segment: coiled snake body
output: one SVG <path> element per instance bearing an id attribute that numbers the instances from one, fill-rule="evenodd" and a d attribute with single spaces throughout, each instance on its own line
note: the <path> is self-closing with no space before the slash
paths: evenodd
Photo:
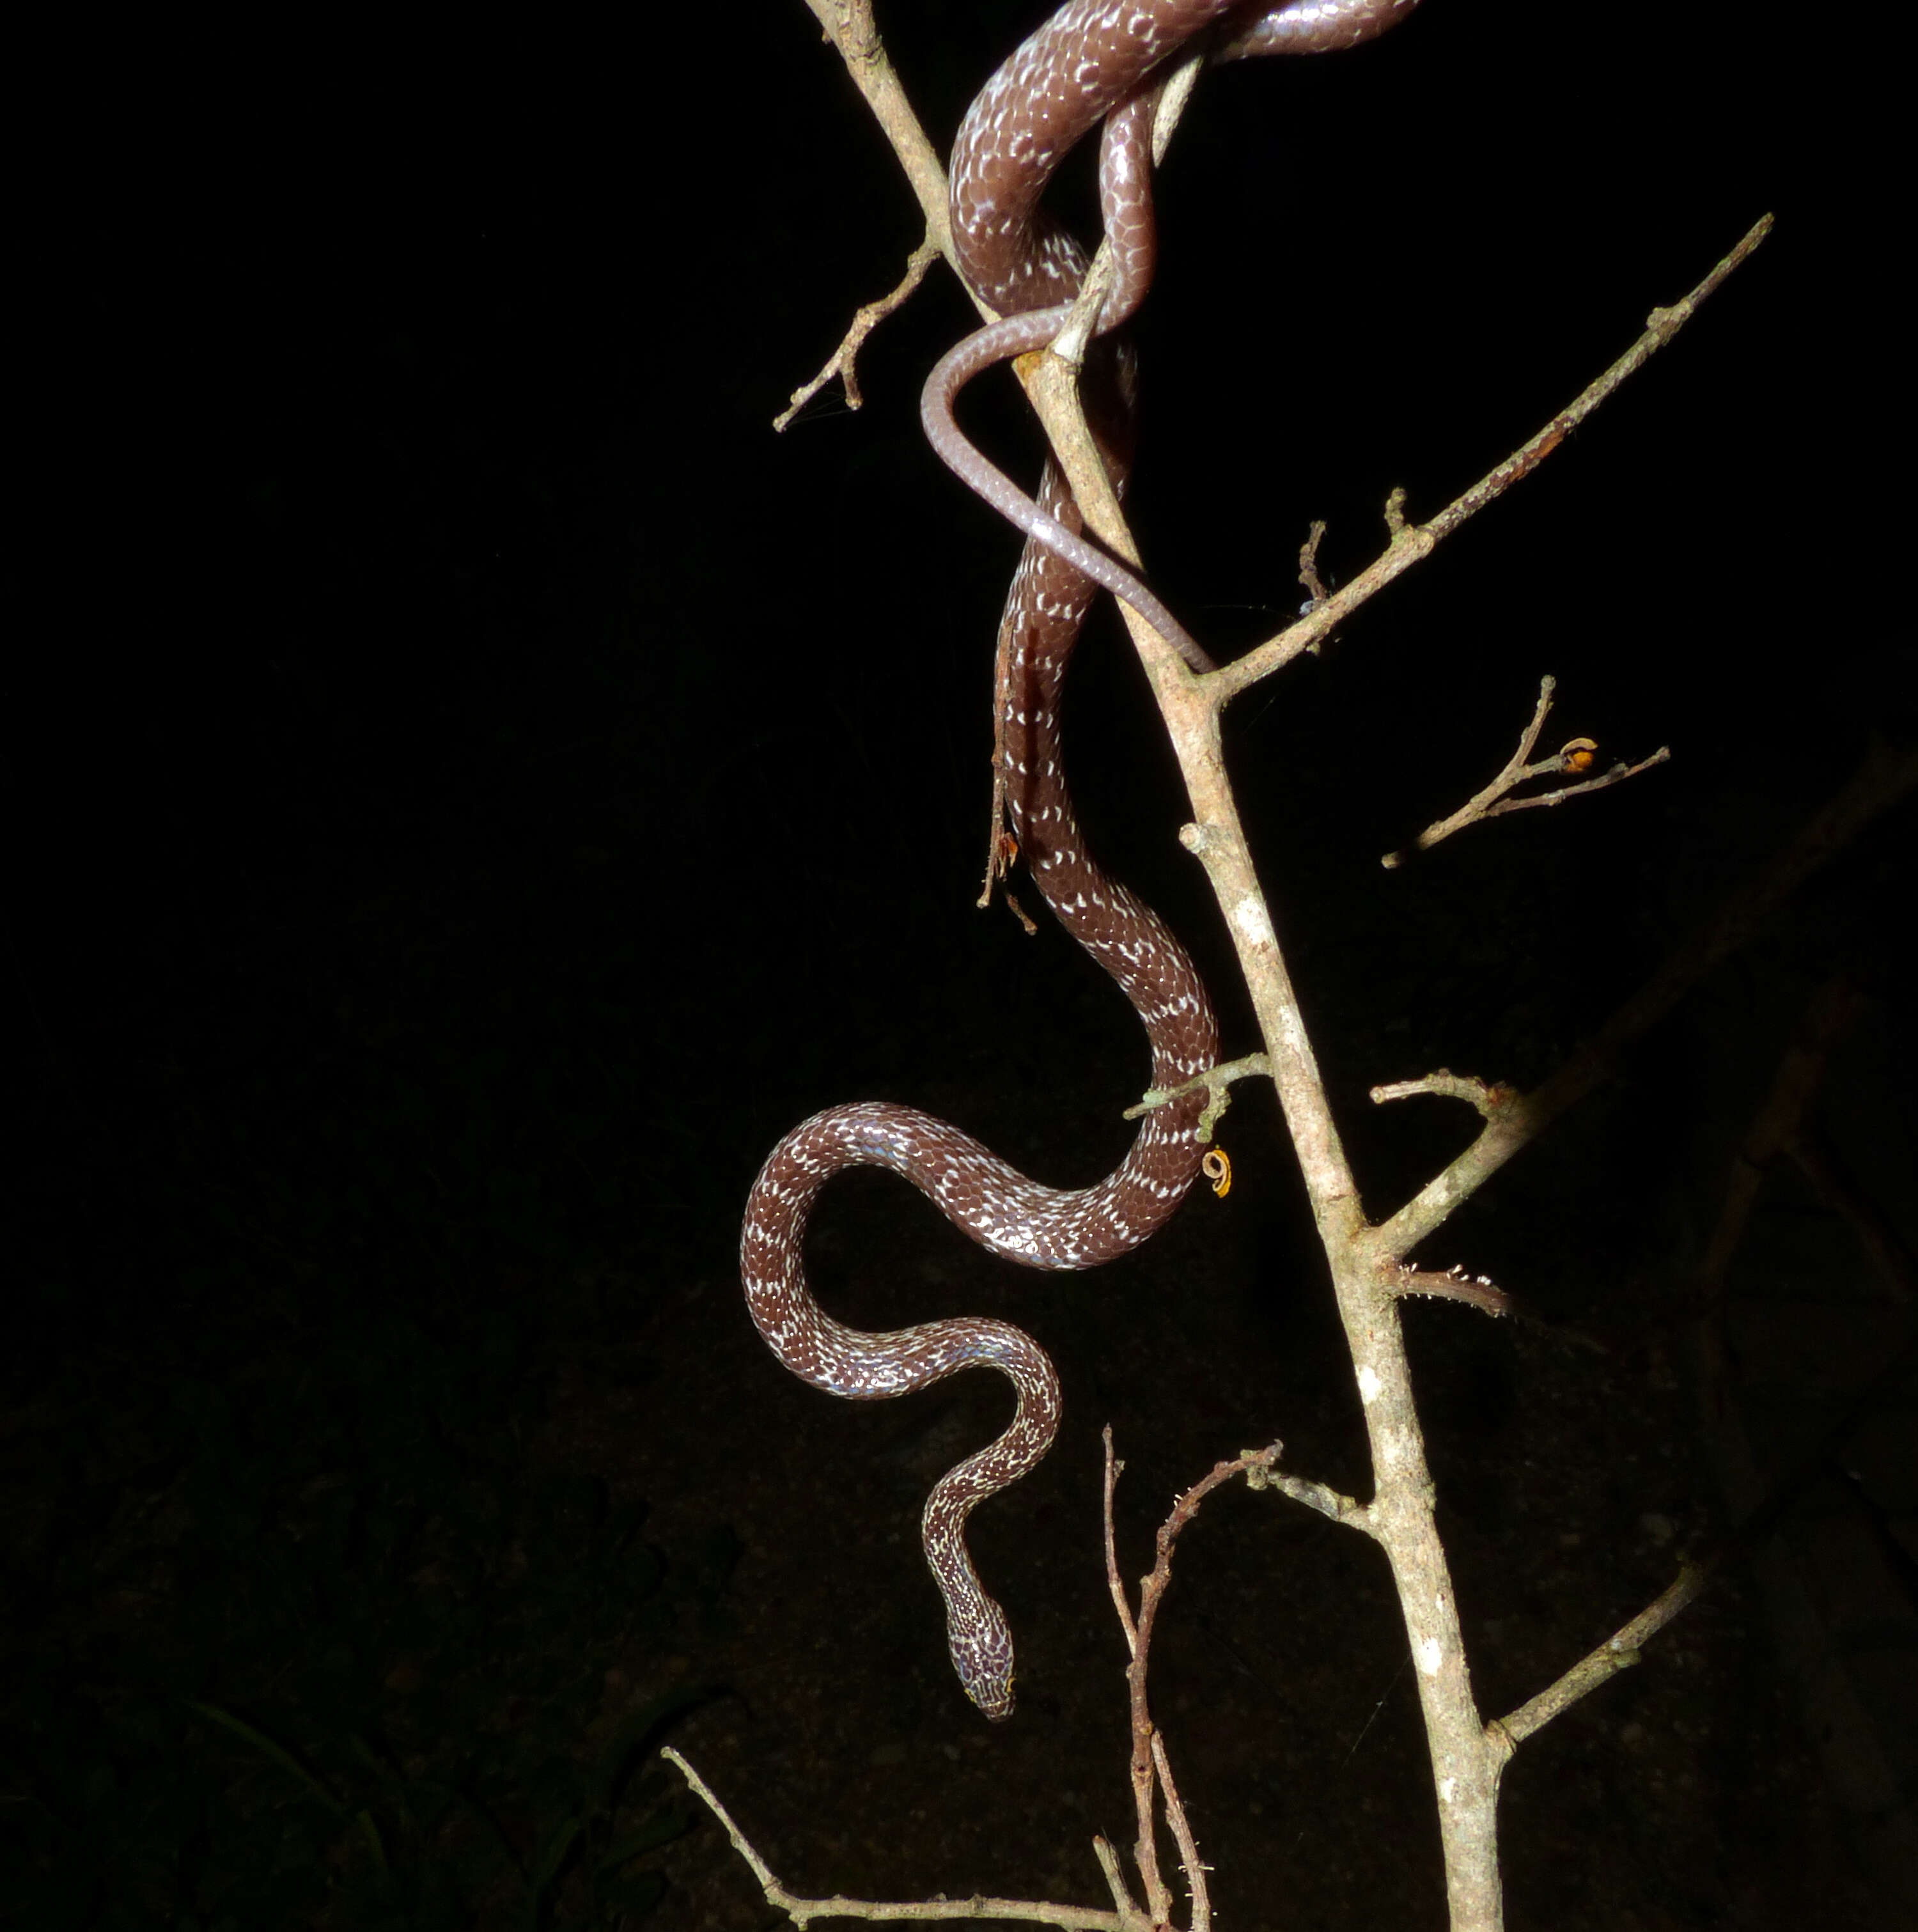
<path id="1" fill-rule="evenodd" d="M 1326 50 L 1370 38 L 1409 12 L 1417 0 L 1299 0 L 1262 13 L 1217 0 L 1072 0 L 1003 65 L 968 112 L 955 142 L 950 177 L 954 248 L 968 284 L 1007 319 L 967 339 L 934 370 L 923 404 L 928 433 L 944 459 L 1028 534 L 1003 619 L 1001 760 L 1010 828 L 1040 890 L 1066 928 L 1115 980 L 1140 1015 L 1152 1047 L 1154 1085 L 1181 1084 L 1214 1063 L 1217 1026 L 1193 964 L 1154 912 L 1100 870 L 1083 846 L 1063 778 L 1057 722 L 1058 694 L 1086 610 L 1100 584 L 1131 601 L 1201 669 L 1208 661 L 1135 578 L 1078 537 L 1079 514 L 1050 463 L 1034 502 L 971 450 L 951 419 L 953 398 L 980 370 L 1050 340 L 1082 280 L 1085 258 L 1070 238 L 1037 215 L 1039 196 L 1064 152 L 1103 118 L 1100 201 L 1118 269 L 1098 326 L 1115 328 L 1143 298 L 1153 264 L 1148 154 L 1155 70 L 1196 32 L 1226 15 L 1211 57 Z M 1049 1448 L 1060 1415 L 1059 1384 L 1047 1356 L 1019 1328 L 986 1318 L 951 1318 L 875 1335 L 838 1324 L 812 1298 L 800 1252 L 810 1204 L 831 1174 L 852 1165 L 882 1166 L 905 1176 L 971 1237 L 1001 1255 L 1033 1268 L 1073 1270 L 1095 1266 L 1140 1244 L 1174 1211 L 1199 1170 L 1200 1093 L 1148 1113 L 1121 1166 L 1093 1187 L 1058 1191 L 1030 1180 L 957 1129 L 913 1109 L 884 1102 L 838 1106 L 813 1116 L 779 1143 L 754 1183 L 742 1231 L 741 1273 L 752 1318 L 784 1366 L 820 1388 L 854 1400 L 896 1396 L 980 1363 L 1004 1372 L 1018 1394 L 1015 1419 L 1003 1436 L 943 1476 L 927 1499 L 922 1524 L 926 1556 L 945 1601 L 951 1657 L 965 1692 L 989 1718 L 1012 1712 L 1013 1645 L 1003 1611 L 979 1582 L 962 1534 L 972 1508 L 1028 1471 Z M 1130 454 L 1130 369 L 1109 368 L 1094 425 L 1118 482 Z"/>

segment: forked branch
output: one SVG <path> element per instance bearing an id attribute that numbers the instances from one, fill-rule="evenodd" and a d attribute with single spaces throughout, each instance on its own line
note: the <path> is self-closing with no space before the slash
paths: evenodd
<path id="1" fill-rule="evenodd" d="M 1542 679 L 1533 718 L 1523 733 L 1515 753 L 1493 781 L 1453 813 L 1424 829 L 1407 850 L 1384 854 L 1380 864 L 1388 870 L 1402 865 L 1411 853 L 1426 850 L 1469 825 L 1516 811 L 1554 806 L 1572 797 L 1603 789 L 1670 760 L 1669 748 L 1663 747 L 1633 766 L 1616 763 L 1602 774 L 1585 778 L 1596 762 L 1598 746 L 1590 738 L 1573 738 L 1554 754 L 1533 763 L 1531 757 L 1550 710 L 1556 680 L 1549 675 Z M 1577 782 L 1553 790 L 1514 797 L 1517 787 L 1538 778 L 1571 776 Z"/>

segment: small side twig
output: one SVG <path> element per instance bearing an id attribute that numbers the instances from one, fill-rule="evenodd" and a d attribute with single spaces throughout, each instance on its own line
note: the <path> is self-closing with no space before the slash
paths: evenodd
<path id="1" fill-rule="evenodd" d="M 1102 1432 L 1104 1450 L 1104 1474 L 1103 1526 L 1108 1586 L 1126 1641 L 1129 1660 L 1137 1654 L 1137 1630 L 1118 1568 L 1114 1522 L 1114 1501 L 1117 1479 L 1125 1467 L 1123 1460 L 1114 1458 L 1111 1428 L 1108 1424 Z"/>
<path id="2" fill-rule="evenodd" d="M 1457 1266 L 1445 1273 L 1400 1266 L 1387 1270 L 1382 1282 L 1387 1292 L 1397 1297 L 1424 1297 L 1457 1300 L 1472 1306 L 1495 1317 L 1508 1316 L 1517 1312 L 1514 1300 L 1483 1276 L 1469 1277 Z"/>
<path id="3" fill-rule="evenodd" d="M 1608 1678 L 1640 1661 L 1643 1644 L 1700 1595 L 1711 1576 L 1710 1566 L 1685 1562 L 1676 1580 L 1649 1606 L 1542 1692 L 1505 1717 L 1490 1721 L 1486 1728 L 1488 1741 L 1508 1756 L 1517 1745 Z"/>
<path id="4" fill-rule="evenodd" d="M 1103 1835 L 1095 1835 L 1093 1843 L 1094 1852 L 1105 1877 L 1121 1923 L 1129 1932 L 1157 1932 L 1130 1897 L 1116 1850 Z"/>
<path id="5" fill-rule="evenodd" d="M 1395 491 L 1387 509 L 1388 546 L 1364 572 L 1285 630 L 1202 680 L 1214 705 L 1221 706 L 1326 638 L 1380 590 L 1418 562 L 1470 518 L 1540 466 L 1576 428 L 1674 336 L 1699 306 L 1762 243 L 1773 225 L 1772 216 L 1763 216 L 1688 296 L 1674 305 L 1652 310 L 1643 333 L 1626 352 L 1520 447 L 1425 524 L 1413 524 L 1403 516 L 1403 491 Z"/>
<path id="6" fill-rule="evenodd" d="M 1230 1101 L 1229 1087 L 1235 1080 L 1256 1076 L 1269 1076 L 1271 1065 L 1265 1054 L 1255 1054 L 1232 1061 L 1220 1063 L 1184 1082 L 1169 1088 L 1148 1088 L 1138 1102 L 1123 1110 L 1122 1118 L 1133 1120 L 1202 1088 L 1211 1090 L 1212 1101 L 1201 1114 L 1196 1136 L 1202 1143 L 1210 1140 L 1212 1127 L 1228 1108 Z"/>
<path id="7" fill-rule="evenodd" d="M 811 380 L 791 394 L 788 406 L 773 420 L 775 432 L 784 432 L 809 400 L 836 374 L 840 376 L 848 409 L 860 410 L 863 399 L 857 380 L 856 358 L 865 340 L 878 324 L 905 304 L 941 254 L 939 244 L 928 235 L 911 254 L 904 278 L 888 294 L 858 309 L 832 356 Z"/>
<path id="8" fill-rule="evenodd" d="M 674 1765 L 726 1831 L 734 1849 L 751 1868 L 768 1904 L 801 1928 L 815 1919 L 836 1918 L 939 1922 L 970 1920 L 1037 1923 L 1067 1928 L 1067 1932 L 1145 1932 L 1136 1913 L 983 1896 L 901 1902 L 869 1901 L 837 1896 L 824 1899 L 805 1898 L 788 1891 L 770 1870 L 704 1780 L 676 1750 L 663 1747 L 660 1755 Z"/>
<path id="9" fill-rule="evenodd" d="M 1368 1507 L 1320 1482 L 1280 1472 L 1274 1467 L 1247 1469 L 1247 1487 L 1253 1490 L 1274 1490 L 1329 1520 L 1370 1534 L 1374 1534 Z"/>
<path id="10" fill-rule="evenodd" d="M 833 355 L 815 376 L 791 394 L 789 407 L 774 420 L 774 429 L 783 431 L 803 406 L 836 374 L 842 376 L 849 409 L 863 406 L 854 369 L 857 354 L 874 328 L 909 298 L 936 258 L 952 259 L 947 176 L 943 160 L 921 127 L 877 28 L 870 0 L 806 0 L 806 3 L 868 104 L 920 206 L 925 223 L 923 238 L 909 256 L 905 274 L 893 291 L 858 310 Z"/>
<path id="11" fill-rule="evenodd" d="M 1412 1080 L 1379 1084 L 1370 1089 L 1370 1098 L 1377 1105 L 1426 1093 L 1464 1101 L 1488 1120 L 1520 1099 L 1518 1090 L 1501 1082 L 1487 1083 L 1472 1076 L 1454 1076 L 1448 1069 L 1440 1068 L 1427 1075 Z"/>
<path id="12" fill-rule="evenodd" d="M 1455 812 L 1424 830 L 1407 848 L 1385 854 L 1379 862 L 1388 869 L 1400 866 L 1412 854 L 1425 850 L 1471 824 L 1508 812 L 1556 806 L 1571 797 L 1607 788 L 1670 759 L 1669 747 L 1662 747 L 1634 766 L 1616 763 L 1602 774 L 1556 790 L 1516 798 L 1508 796 L 1518 785 L 1535 778 L 1587 772 L 1595 760 L 1596 744 L 1589 739 L 1575 738 L 1547 758 L 1532 763 L 1531 756 L 1550 708 L 1556 680 L 1549 674 L 1542 679 L 1534 716 L 1523 734 L 1513 756 L 1492 781 Z"/>
<path id="13" fill-rule="evenodd" d="M 1317 568 L 1317 552 L 1329 525 L 1323 520 L 1313 520 L 1309 525 L 1307 538 L 1300 550 L 1298 583 L 1307 592 L 1307 598 L 1301 614 L 1308 614 L 1325 602 L 1330 593 Z"/>
<path id="14" fill-rule="evenodd" d="M 1210 1932 L 1209 1896 L 1203 1880 L 1204 1867 L 1172 1777 L 1162 1735 L 1155 1731 L 1151 1739 L 1153 1761 L 1163 1798 L 1168 1824 L 1179 1850 L 1181 1864 L 1187 1876 L 1190 1904 L 1190 1932 Z"/>

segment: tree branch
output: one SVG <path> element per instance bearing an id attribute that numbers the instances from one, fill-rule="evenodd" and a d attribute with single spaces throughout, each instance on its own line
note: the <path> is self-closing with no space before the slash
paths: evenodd
<path id="1" fill-rule="evenodd" d="M 942 1898 L 896 1903 L 863 1900 L 839 1897 L 816 1900 L 793 1894 L 781 1884 L 701 1776 L 676 1750 L 665 1747 L 659 1754 L 679 1769 L 690 1789 L 704 1802 L 728 1833 L 734 1849 L 752 1869 L 769 1904 L 802 1928 L 815 1919 L 915 1920 L 922 1922 L 995 1921 L 1043 1924 L 1089 1932 L 1144 1932 L 1139 1920 L 1120 1912 L 975 1895 L 958 1900 Z"/>
<path id="2" fill-rule="evenodd" d="M 1403 492 L 1394 490 L 1385 508 L 1390 540 L 1386 550 L 1352 582 L 1286 630 L 1209 676 L 1206 681 L 1221 705 L 1324 639 L 1372 596 L 1433 550 L 1474 515 L 1536 470 L 1583 422 L 1675 336 L 1709 294 L 1761 244 L 1772 227 L 1772 216 L 1764 215 L 1687 296 L 1670 308 L 1655 310 L 1648 318 L 1645 331 L 1630 349 L 1519 448 L 1422 526 L 1408 524 L 1403 518 Z"/>
<path id="3" fill-rule="evenodd" d="M 1493 1720 L 1487 1728 L 1495 1746 L 1508 1755 L 1520 1743 L 1610 1677 L 1639 1662 L 1643 1644 L 1701 1594 L 1711 1575 L 1709 1567 L 1685 1563 L 1678 1577 L 1652 1604 L 1544 1690 L 1503 1718 Z"/>

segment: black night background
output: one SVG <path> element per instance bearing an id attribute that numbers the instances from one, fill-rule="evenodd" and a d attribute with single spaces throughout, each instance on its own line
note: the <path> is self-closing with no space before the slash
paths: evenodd
<path id="1" fill-rule="evenodd" d="M 1349 1369 L 1269 1090 L 1247 1082 L 1223 1128 L 1237 1184 L 1099 1274 L 1028 1276 L 976 1250 L 896 1181 L 860 1174 L 822 1201 L 807 1250 L 821 1298 L 866 1328 L 993 1313 L 1053 1354 L 1067 1418 L 1051 1456 L 974 1520 L 1020 1645 L 1020 1712 L 989 1727 L 962 1700 L 917 1544 L 933 1478 L 1003 1425 L 1004 1384 L 975 1375 L 894 1404 L 836 1401 L 787 1375 L 745 1314 L 734 1256 L 758 1164 L 821 1106 L 881 1096 L 953 1120 L 1032 1174 L 1082 1185 L 1108 1169 L 1147 1056 L 1133 1016 L 1043 917 L 975 911 L 989 800 L 993 631 L 1018 543 L 925 447 L 917 395 L 926 369 L 969 325 L 948 270 L 782 436 L 769 428 L 854 310 L 890 288 L 919 237 L 911 198 L 800 0 L 714 10 L 650 46 L 662 11 L 403 44 L 389 28 L 123 49 L 29 80 L 16 171 L 16 560 L 5 685 L 18 1127 L 0 1347 L 0 1928 L 644 1925 L 745 1932 L 776 1921 L 724 1835 L 655 1753 L 681 1750 L 796 1891 L 893 1899 L 980 1892 L 1103 1906 L 1094 1833 L 1129 1840 L 1123 1658 L 1099 1543 L 1100 1426 L 1127 1469 L 1121 1567 L 1136 1576 L 1170 1498 L 1224 1456 L 1283 1437 L 1288 1466 L 1362 1495 L 1368 1483 Z M 1162 254 L 1139 325 L 1144 438 L 1130 504 L 1154 584 L 1216 656 L 1270 634 L 1301 596 L 1295 554 L 1310 521 L 1348 580 L 1382 544 L 1382 505 L 1427 518 L 1530 435 L 1770 209 L 1775 231 L 1669 348 L 1539 471 L 1298 664 L 1232 710 L 1227 754 L 1368 1211 L 1381 1218 L 1465 1142 L 1466 1111 L 1379 1084 L 1446 1067 L 1529 1086 L 1876 756 L 1910 755 L 1918 679 L 1878 563 L 1903 509 L 1869 483 L 1899 312 L 1862 244 L 1883 190 L 1841 112 L 1837 51 L 1760 38 L 1735 11 L 1679 0 L 1618 32 L 1592 9 L 1429 0 L 1403 30 L 1349 56 L 1246 64 L 1206 82 L 1160 189 Z M 1483 1274 L 1542 1318 L 1529 1328 L 1419 1301 L 1406 1315 L 1475 1682 L 1509 1710 L 1615 1630 L 1724 1528 L 1727 1424 L 1700 1399 L 1697 1271 L 1738 1150 L 1813 1001 L 1848 988 L 1851 1013 L 1806 1120 L 1823 1189 L 1781 1156 L 1768 1172 L 1721 1304 L 1733 1424 L 1769 1474 L 1799 1470 L 1775 1540 L 1733 1568 L 1643 1660 L 1538 1736 L 1508 1770 L 1501 1818 L 1514 1928 L 1889 1927 L 1901 1846 L 1918 1842 L 1910 806 L 1876 819 L 1418 1258 Z M 1226 1925 L 1434 1928 L 1444 1919 L 1433 1804 L 1402 1628 L 1371 1546 L 1235 1486 L 1181 1544 L 1154 1696 Z M 1163 912 L 1205 970 L 1229 1053 L 1256 1044 L 1144 680 L 1108 610 L 1075 666 L 1064 727 L 1075 793 L 1096 850 Z M 1670 764 L 1554 811 L 1476 826 L 1396 873 L 1381 855 L 1491 776 L 1556 676 L 1547 738 Z M 1043 4 L 882 4 L 880 24 L 941 148 Z M 1019 475 L 1037 462 L 1008 377 L 966 419 Z M 1854 41 L 1844 88 L 1869 96 L 1874 62 Z"/>

